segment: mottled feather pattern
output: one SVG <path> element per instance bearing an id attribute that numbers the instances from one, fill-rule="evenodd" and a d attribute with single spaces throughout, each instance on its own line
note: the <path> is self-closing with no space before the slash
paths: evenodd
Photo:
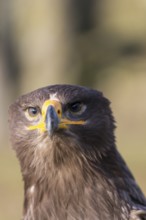
<path id="1" fill-rule="evenodd" d="M 126 164 L 117 150 L 114 137 L 115 123 L 108 99 L 104 97 L 102 93 L 95 90 L 79 86 L 71 85 L 54 85 L 36 90 L 17 99 L 15 103 L 10 106 L 9 117 L 9 121 L 11 133 L 11 139 L 13 148 L 16 152 L 19 161 L 24 182 L 24 205 L 23 220 L 122 220 L 146 220 L 146 199 L 128 168 Z M 45 100 L 50 99 L 59 100 L 62 106 L 63 117 L 67 116 L 66 112 L 70 103 L 81 102 L 86 106 L 86 110 L 82 115 L 73 117 L 72 120 L 78 120 L 78 117 L 87 122 L 83 125 L 71 125 L 66 129 L 59 129 L 53 133 L 53 137 L 49 137 L 47 132 L 41 133 L 37 130 L 29 130 L 27 129 L 31 122 L 26 117 L 24 113 L 27 106 L 37 106 L 41 109 Z"/>

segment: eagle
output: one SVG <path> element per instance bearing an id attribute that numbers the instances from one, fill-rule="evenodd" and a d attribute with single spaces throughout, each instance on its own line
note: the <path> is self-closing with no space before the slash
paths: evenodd
<path id="1" fill-rule="evenodd" d="M 92 89 L 75 85 L 57 84 L 38 89 L 17 99 L 10 107 L 9 112 L 9 121 L 12 146 L 20 163 L 21 170 L 24 183 L 24 197 L 23 220 L 146 220 L 146 198 L 137 184 L 132 174 L 117 149 L 114 132 L 115 130 L 115 122 L 110 105 L 110 101 L 105 97 L 102 92 Z"/>

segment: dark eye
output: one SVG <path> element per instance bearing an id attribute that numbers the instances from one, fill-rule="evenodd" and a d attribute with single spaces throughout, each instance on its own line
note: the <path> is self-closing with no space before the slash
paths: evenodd
<path id="1" fill-rule="evenodd" d="M 83 103 L 79 102 L 75 102 L 69 105 L 69 111 L 72 113 L 78 113 L 78 114 L 82 113 L 85 109 L 85 105 Z"/>
<path id="2" fill-rule="evenodd" d="M 30 117 L 36 117 L 39 113 L 39 109 L 36 107 L 29 107 L 27 110 L 28 113 Z"/>
<path id="3" fill-rule="evenodd" d="M 76 102 L 69 105 L 69 107 L 70 111 L 75 112 L 75 113 L 81 110 L 82 104 L 80 102 Z"/>

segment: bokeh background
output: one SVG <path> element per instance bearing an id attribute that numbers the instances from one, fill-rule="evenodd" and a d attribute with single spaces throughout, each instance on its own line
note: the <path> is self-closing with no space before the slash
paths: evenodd
<path id="1" fill-rule="evenodd" d="M 21 218 L 23 198 L 23 183 L 18 162 L 8 140 L 7 117 L 8 106 L 20 95 L 49 84 L 64 83 L 78 84 L 83 85 L 101 90 L 111 101 L 111 105 L 117 122 L 117 128 L 116 133 L 118 149 L 124 157 L 142 189 L 146 195 L 146 0 L 124 0 L 120 1 L 112 0 L 35 0 L 0 0 L 0 219 L 5 220 L 16 220 Z"/>

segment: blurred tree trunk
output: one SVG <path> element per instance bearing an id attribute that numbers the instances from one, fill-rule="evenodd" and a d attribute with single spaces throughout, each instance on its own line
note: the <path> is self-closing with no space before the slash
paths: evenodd
<path id="1" fill-rule="evenodd" d="M 20 94 L 39 87 L 54 83 L 78 83 L 94 87 L 97 83 L 97 79 L 104 80 L 102 69 L 119 59 L 120 55 L 139 52 L 140 45 L 134 36 L 140 36 L 140 32 L 144 36 L 143 32 L 141 32 L 144 28 L 145 23 L 142 21 L 144 17 L 146 7 L 141 3 L 136 0 L 129 0 L 127 9 L 126 0 L 121 2 L 104 0 L 43 0 L 32 1 L 26 0 L 25 1 L 19 0 L 1 0 L 0 3 L 3 3 L 1 9 L 1 24 L 5 27 L 4 36 L 4 40 L 6 55 L 7 66 L 10 78 L 13 85 L 15 84 L 15 90 Z M 122 40 L 125 42 L 125 47 L 121 44 Z M 121 51 L 116 50 L 117 47 L 121 47 Z M 126 9 L 127 14 L 123 16 Z M 138 25 L 131 25 L 136 23 L 136 20 Z M 133 7 L 130 6 L 133 1 Z M 132 44 L 129 43 L 131 38 Z M 138 12 L 138 5 L 140 9 Z M 126 21 L 124 19 L 126 15 Z"/>
<path id="2" fill-rule="evenodd" d="M 60 1 L 56 0 L 48 0 L 28 1 L 13 0 L 7 5 L 8 9 L 8 28 L 6 32 L 6 37 L 8 34 L 9 40 L 7 37 L 6 45 L 11 41 L 11 49 L 13 49 L 13 53 L 9 54 L 9 50 L 7 50 L 7 56 L 12 58 L 7 60 L 13 60 L 18 66 L 9 63 L 11 73 L 19 71 L 19 87 L 17 87 L 18 93 L 22 93 L 46 85 L 54 83 L 78 83 L 85 84 L 87 80 L 89 86 L 93 85 L 95 81 L 96 75 L 98 72 L 98 51 L 99 47 L 98 40 L 98 29 L 100 21 L 99 4 L 101 2 L 94 0 L 64 0 Z M 17 71 L 12 71 L 13 66 Z"/>

